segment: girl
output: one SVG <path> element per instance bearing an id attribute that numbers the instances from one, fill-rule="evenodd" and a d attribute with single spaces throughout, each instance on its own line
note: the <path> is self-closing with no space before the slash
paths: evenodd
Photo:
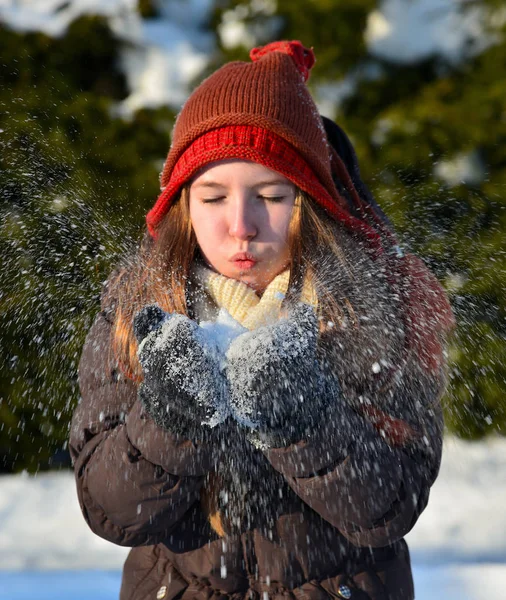
<path id="1" fill-rule="evenodd" d="M 85 343 L 79 374 L 82 398 L 72 421 L 71 448 L 81 509 L 92 531 L 111 542 L 133 547 L 125 564 L 120 600 L 195 598 L 333 598 L 408 600 L 414 597 L 408 550 L 403 538 L 424 509 L 440 463 L 442 436 L 441 398 L 445 385 L 444 345 L 453 317 L 442 289 L 420 260 L 401 253 L 388 223 L 360 179 L 354 151 L 340 127 L 320 116 L 305 85 L 315 56 L 298 42 L 279 42 L 251 51 L 251 63 L 235 62 L 223 66 L 193 92 L 178 117 L 162 178 L 162 193 L 147 217 L 147 233 L 138 253 L 112 275 L 102 297 L 102 308 Z"/>

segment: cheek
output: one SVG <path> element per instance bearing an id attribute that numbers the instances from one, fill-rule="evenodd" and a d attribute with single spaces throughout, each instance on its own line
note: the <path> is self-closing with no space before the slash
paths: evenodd
<path id="1" fill-rule="evenodd" d="M 279 206 L 270 216 L 270 225 L 272 229 L 276 234 L 276 236 L 281 243 L 286 243 L 288 240 L 288 235 L 292 214 L 293 206 Z"/>
<path id="2" fill-rule="evenodd" d="M 196 236 L 199 245 L 205 244 L 206 245 L 214 243 L 219 236 L 220 224 L 215 214 L 201 206 L 199 206 L 192 208 L 190 205 L 190 215 L 192 226 Z"/>

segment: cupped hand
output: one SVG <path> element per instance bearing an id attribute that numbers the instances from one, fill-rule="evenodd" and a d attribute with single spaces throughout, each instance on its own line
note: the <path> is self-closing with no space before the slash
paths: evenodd
<path id="1" fill-rule="evenodd" d="M 156 305 L 145 306 L 135 317 L 133 324 L 134 332 L 139 343 L 138 355 L 144 378 L 139 390 L 139 396 L 146 409 L 158 424 L 169 429 L 181 429 L 181 424 L 186 424 L 185 430 L 191 422 L 193 429 L 203 426 L 211 428 L 224 421 L 228 413 L 226 406 L 226 380 L 223 372 L 223 358 L 214 346 L 210 345 L 197 323 L 184 315 L 166 313 Z"/>
<path id="2" fill-rule="evenodd" d="M 296 437 L 310 425 L 311 415 L 316 411 L 318 403 L 322 400 L 323 378 L 317 358 L 318 322 L 314 311 L 309 305 L 299 304 L 284 317 L 274 324 L 251 331 L 240 336 L 233 341 L 226 354 L 231 413 L 238 422 L 248 428 L 263 431 L 274 430 L 285 433 L 288 438 Z"/>

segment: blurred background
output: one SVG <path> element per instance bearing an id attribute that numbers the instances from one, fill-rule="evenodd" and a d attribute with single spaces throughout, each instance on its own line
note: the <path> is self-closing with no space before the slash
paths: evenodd
<path id="1" fill-rule="evenodd" d="M 497 0 L 353 0 L 2 0 L 0 7 L 0 255 L 2 259 L 0 309 L 0 469 L 5 472 L 46 468 L 66 460 L 64 453 L 70 414 L 77 400 L 76 367 L 85 333 L 98 309 L 99 288 L 119 256 L 138 241 L 145 215 L 159 192 L 158 177 L 169 146 L 174 117 L 188 93 L 212 70 L 231 59 L 248 60 L 249 48 L 278 39 L 299 39 L 315 50 L 317 60 L 309 84 L 323 114 L 335 119 L 349 134 L 357 150 L 364 179 L 394 223 L 405 246 L 423 256 L 449 291 L 459 326 L 451 351 L 452 383 L 445 401 L 448 429 L 465 439 L 506 432 L 506 323 L 506 6 Z"/>
<path id="2" fill-rule="evenodd" d="M 506 8 L 502 0 L 0 0 L 0 472 L 7 474 L 69 468 L 67 441 L 70 416 L 78 399 L 77 366 L 84 337 L 99 306 L 99 289 L 119 257 L 136 246 L 143 229 L 145 215 L 160 191 L 158 178 L 168 149 L 175 116 L 190 91 L 210 72 L 230 59 L 248 60 L 248 49 L 278 39 L 297 39 L 314 48 L 317 60 L 309 84 L 321 113 L 338 121 L 356 146 L 364 180 L 393 222 L 405 247 L 421 256 L 441 280 L 450 295 L 459 325 L 450 350 L 451 384 L 444 401 L 448 435 L 458 449 L 459 439 L 501 442 L 506 431 L 506 240 Z"/>

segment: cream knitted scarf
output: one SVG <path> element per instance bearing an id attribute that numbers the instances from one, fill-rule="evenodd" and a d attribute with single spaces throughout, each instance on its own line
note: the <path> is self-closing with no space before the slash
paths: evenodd
<path id="1" fill-rule="evenodd" d="M 281 317 L 281 306 L 287 292 L 290 274 L 289 270 L 284 271 L 273 279 L 267 287 L 260 298 L 253 289 L 243 282 L 231 279 L 214 271 L 198 263 L 195 267 L 195 273 L 197 280 L 210 297 L 217 307 L 226 309 L 231 316 L 244 327 L 250 330 L 276 322 Z M 318 303 L 316 293 L 310 282 L 306 280 L 304 284 L 301 296 L 301 301 L 316 308 Z"/>

